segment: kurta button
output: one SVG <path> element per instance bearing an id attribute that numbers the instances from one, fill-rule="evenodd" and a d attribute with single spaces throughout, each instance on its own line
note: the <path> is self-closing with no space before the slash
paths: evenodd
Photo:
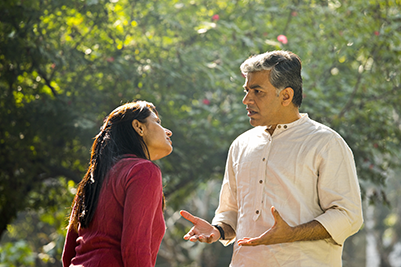
<path id="1" fill-rule="evenodd" d="M 281 127 L 281 125 L 278 125 L 279 130 Z"/>
<path id="2" fill-rule="evenodd" d="M 256 214 L 259 214 L 259 210 L 256 210 Z"/>
<path id="3" fill-rule="evenodd" d="M 264 161 L 265 161 L 265 158 L 261 159 Z"/>
<path id="4" fill-rule="evenodd" d="M 259 183 L 262 184 L 263 182 L 263 180 L 259 180 Z"/>
<path id="5" fill-rule="evenodd" d="M 285 130 L 287 127 L 287 125 L 284 125 Z"/>

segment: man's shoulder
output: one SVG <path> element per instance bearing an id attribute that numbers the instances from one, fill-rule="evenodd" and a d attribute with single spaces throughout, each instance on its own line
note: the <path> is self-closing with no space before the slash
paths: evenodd
<path id="1" fill-rule="evenodd" d="M 328 126 L 324 124 L 309 118 L 305 123 L 307 125 L 305 125 L 308 130 L 316 134 L 321 135 L 332 136 L 336 136 L 340 137 L 339 132 L 338 134 L 335 130 Z"/>

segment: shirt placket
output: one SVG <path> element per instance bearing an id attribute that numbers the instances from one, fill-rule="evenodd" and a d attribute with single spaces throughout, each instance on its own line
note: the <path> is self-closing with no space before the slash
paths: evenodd
<path id="1" fill-rule="evenodd" d="M 257 160 L 258 162 L 258 177 L 255 178 L 257 179 L 253 179 L 255 184 L 255 193 L 256 191 L 254 206 L 254 213 L 253 220 L 256 221 L 260 216 L 263 210 L 264 205 L 263 192 L 265 186 L 266 180 L 266 176 L 265 176 L 267 164 L 271 146 L 271 137 L 268 133 L 267 139 L 261 154 L 259 155 Z"/>

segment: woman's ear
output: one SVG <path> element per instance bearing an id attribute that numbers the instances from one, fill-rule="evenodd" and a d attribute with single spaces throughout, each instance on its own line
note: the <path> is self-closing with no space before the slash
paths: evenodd
<path id="1" fill-rule="evenodd" d="M 287 87 L 280 92 L 280 93 L 282 97 L 282 102 L 283 106 L 287 106 L 291 104 L 294 96 L 294 91 L 291 87 Z"/>
<path id="2" fill-rule="evenodd" d="M 144 124 L 135 119 L 132 122 L 132 126 L 134 129 L 138 134 L 138 135 L 143 136 L 144 126 Z"/>

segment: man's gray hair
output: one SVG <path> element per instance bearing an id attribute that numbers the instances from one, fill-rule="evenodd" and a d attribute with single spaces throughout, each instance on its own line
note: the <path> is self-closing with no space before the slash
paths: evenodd
<path id="1" fill-rule="evenodd" d="M 277 90 L 279 92 L 285 88 L 289 87 L 293 89 L 294 93 L 293 102 L 295 106 L 300 107 L 302 102 L 302 81 L 301 72 L 302 64 L 300 58 L 295 54 L 289 51 L 277 50 L 253 56 L 243 62 L 240 67 L 242 73 L 246 76 L 248 73 L 266 70 L 270 70 L 270 82 Z"/>

